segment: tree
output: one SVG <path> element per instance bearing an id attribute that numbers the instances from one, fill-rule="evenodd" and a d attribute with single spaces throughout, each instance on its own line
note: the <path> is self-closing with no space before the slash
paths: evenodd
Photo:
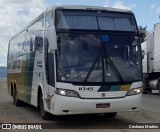
<path id="1" fill-rule="evenodd" d="M 144 27 L 140 26 L 139 25 L 139 30 L 141 42 L 142 44 L 145 40 L 146 34 L 147 26 Z"/>

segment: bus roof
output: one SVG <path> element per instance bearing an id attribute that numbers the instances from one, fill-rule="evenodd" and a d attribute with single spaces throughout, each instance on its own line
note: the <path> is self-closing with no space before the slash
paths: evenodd
<path id="1" fill-rule="evenodd" d="M 47 12 L 53 11 L 57 9 L 72 9 L 77 10 L 75 9 L 80 10 L 96 10 L 107 11 L 120 12 L 124 12 L 133 13 L 131 10 L 123 9 L 114 8 L 108 7 L 92 6 L 76 5 L 56 5 L 58 6 L 53 6 L 48 8 L 43 12 L 39 15 L 32 21 L 28 24 L 21 30 L 10 39 L 11 40 L 22 32 L 36 22 L 40 17 L 45 16 L 43 15 Z"/>
<path id="2" fill-rule="evenodd" d="M 60 5 L 56 6 L 53 6 L 49 8 L 48 9 L 48 10 L 63 9 L 75 9 L 90 10 L 103 10 L 108 11 L 123 12 L 131 12 L 129 13 L 133 12 L 131 10 L 123 9 L 114 8 L 108 7 L 93 6 L 76 5 Z"/>

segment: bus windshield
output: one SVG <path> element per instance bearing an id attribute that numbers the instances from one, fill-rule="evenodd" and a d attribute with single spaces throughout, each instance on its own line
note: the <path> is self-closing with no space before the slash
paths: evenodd
<path id="1" fill-rule="evenodd" d="M 81 29 L 88 30 L 103 30 L 126 31 L 137 32 L 137 30 L 135 22 L 133 15 L 126 13 L 117 13 L 109 12 L 109 13 L 102 11 L 79 11 L 61 10 L 57 10 L 56 17 L 57 15 L 56 21 L 56 25 L 57 29 L 78 29 L 83 30 Z"/>
<path id="2" fill-rule="evenodd" d="M 112 23 L 110 20 L 112 19 L 112 15 L 108 15 L 111 17 L 109 19 L 104 17 L 100 15 L 99 19 L 97 19 L 98 12 L 94 17 L 93 14 L 89 16 L 90 11 L 86 17 L 83 11 L 82 12 L 83 18 L 80 19 L 68 18 L 64 16 L 65 12 L 59 11 L 61 17 L 63 12 L 63 18 L 60 18 L 57 22 L 57 34 L 58 50 L 57 55 L 58 77 L 58 81 L 68 82 L 89 83 L 100 83 L 119 82 L 117 83 L 137 81 L 141 80 L 141 65 L 140 50 L 139 39 L 135 32 L 136 32 L 136 27 L 135 22 L 130 19 L 132 17 L 128 15 L 123 19 L 117 17 L 115 20 L 114 17 Z M 72 31 L 64 31 L 64 29 L 79 29 Z M 128 25 L 124 28 L 122 28 L 122 25 L 128 22 Z M 79 13 L 75 12 L 75 17 L 81 13 L 77 12 Z M 98 21 L 102 24 L 95 25 Z M 93 18 L 98 20 L 97 21 L 92 21 Z M 120 17 L 125 16 L 123 13 Z M 118 21 L 121 23 L 118 25 Z M 112 24 L 114 26 L 108 26 Z M 109 25 L 106 24 L 108 21 Z"/>

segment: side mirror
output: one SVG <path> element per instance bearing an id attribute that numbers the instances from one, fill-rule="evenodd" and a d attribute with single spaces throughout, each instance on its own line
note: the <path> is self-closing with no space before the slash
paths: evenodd
<path id="1" fill-rule="evenodd" d="M 52 50 L 56 50 L 57 48 L 57 39 L 56 34 L 55 27 L 49 27 L 47 30 L 46 36 L 48 40 L 50 49 Z"/>

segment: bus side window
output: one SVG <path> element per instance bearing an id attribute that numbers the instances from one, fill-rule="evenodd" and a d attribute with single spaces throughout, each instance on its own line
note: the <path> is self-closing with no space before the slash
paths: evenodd
<path id="1" fill-rule="evenodd" d="M 24 41 L 22 45 L 22 50 L 23 54 L 28 54 L 30 51 L 30 41 Z"/>
<path id="2" fill-rule="evenodd" d="M 34 34 L 36 37 L 35 36 L 34 50 L 44 49 L 43 48 L 43 37 L 44 23 L 44 18 L 43 17 L 40 19 L 35 23 L 33 29 L 34 27 Z"/>
<path id="3" fill-rule="evenodd" d="M 13 40 L 14 42 L 13 38 L 10 42 L 9 47 L 9 58 L 12 57 L 13 57 Z"/>
<path id="4" fill-rule="evenodd" d="M 34 28 L 34 24 L 32 24 L 29 30 L 30 32 L 30 52 L 34 51 L 34 47 L 35 39 Z"/>
<path id="5" fill-rule="evenodd" d="M 45 26 L 47 30 L 48 26 L 49 27 L 53 26 L 54 23 L 53 18 L 53 12 L 49 12 L 46 16 Z"/>
<path id="6" fill-rule="evenodd" d="M 33 51 L 33 41 L 31 37 L 30 42 L 30 51 Z"/>
<path id="7" fill-rule="evenodd" d="M 36 36 L 35 39 L 35 43 L 34 50 L 42 49 L 43 47 L 43 37 L 40 37 Z"/>

